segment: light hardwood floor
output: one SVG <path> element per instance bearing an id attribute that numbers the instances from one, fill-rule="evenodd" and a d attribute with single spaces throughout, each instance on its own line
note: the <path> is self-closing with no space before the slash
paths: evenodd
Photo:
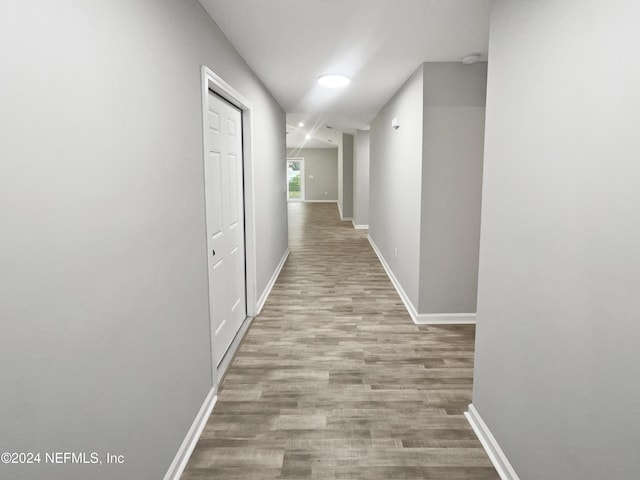
<path id="1" fill-rule="evenodd" d="M 181 480 L 334 479 L 391 480 L 395 479 L 500 480 L 463 414 L 471 399 L 474 340 L 474 326 L 415 326 L 365 237 L 367 232 L 354 230 L 350 222 L 340 222 L 336 204 L 289 203 L 290 256 L 264 308 L 247 333 L 219 391 L 219 399 Z"/>

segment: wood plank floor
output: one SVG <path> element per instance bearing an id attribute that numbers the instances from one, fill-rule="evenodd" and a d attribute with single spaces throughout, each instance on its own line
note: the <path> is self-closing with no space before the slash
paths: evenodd
<path id="1" fill-rule="evenodd" d="M 181 480 L 328 479 L 392 480 L 397 479 L 500 480 L 463 414 L 471 400 L 474 338 L 474 326 L 415 326 L 366 239 L 366 232 L 353 230 L 350 222 L 340 222 L 336 204 L 289 203 L 290 256 L 264 308 L 247 333 L 219 391 L 219 399 Z"/>

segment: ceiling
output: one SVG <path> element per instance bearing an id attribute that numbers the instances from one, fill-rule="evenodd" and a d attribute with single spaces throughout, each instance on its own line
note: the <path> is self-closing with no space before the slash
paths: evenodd
<path id="1" fill-rule="evenodd" d="M 261 79 L 287 113 L 287 147 L 336 147 L 340 132 L 352 133 L 357 129 L 369 129 L 369 123 L 412 73 L 424 62 L 460 61 L 462 57 L 471 53 L 479 53 L 486 59 L 488 43 L 490 0 L 199 0 L 204 7 L 252 69 Z M 319 75 L 338 72 L 351 78 L 351 83 L 345 89 L 327 89 L 316 84 Z M 297 127 L 299 121 L 304 121 L 305 127 Z"/>

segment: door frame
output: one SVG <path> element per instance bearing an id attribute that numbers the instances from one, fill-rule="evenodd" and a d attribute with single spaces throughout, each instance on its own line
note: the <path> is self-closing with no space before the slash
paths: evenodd
<path id="1" fill-rule="evenodd" d="M 289 195 L 288 174 L 286 179 L 287 183 L 287 201 L 297 202 L 296 201 L 304 202 L 306 193 L 305 190 L 305 157 L 287 157 L 286 159 L 287 165 L 289 161 L 299 161 L 301 166 L 300 173 L 300 178 L 301 182 L 300 184 L 301 190 L 301 194 L 299 199 L 290 199 Z"/>
<path id="2" fill-rule="evenodd" d="M 253 147 L 253 108 L 251 103 L 243 96 L 205 65 L 202 65 L 202 116 L 203 136 L 202 141 L 203 153 L 202 160 L 203 188 L 204 186 L 204 167 L 208 152 L 207 142 L 208 120 L 208 107 L 209 89 L 241 110 L 242 120 L 243 176 L 244 190 L 245 256 L 246 304 L 246 317 L 254 317 L 257 312 L 257 272 L 256 249 L 255 202 Z M 214 389 L 217 395 L 218 379 L 213 340 L 213 325 L 212 312 L 208 301 L 209 319 L 212 378 Z M 208 246 L 206 246 L 204 259 L 208 263 Z M 203 194 L 203 202 L 205 206 L 205 215 L 204 220 L 206 226 L 206 200 Z M 207 275 L 208 294 L 210 294 L 210 282 L 209 275 Z"/>

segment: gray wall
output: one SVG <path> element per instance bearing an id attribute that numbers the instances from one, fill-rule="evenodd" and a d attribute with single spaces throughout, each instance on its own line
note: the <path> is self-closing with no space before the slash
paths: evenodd
<path id="1" fill-rule="evenodd" d="M 636 479 L 640 468 L 640 383 L 637 376 L 640 369 L 640 294 L 640 188 L 640 138 L 637 119 L 640 108 L 640 64 L 638 58 L 640 5 L 634 0 L 607 2 L 593 0 L 539 1 L 498 0 L 491 21 L 478 306 L 477 345 L 473 402 L 522 480 L 565 479 L 569 480 Z"/>
<path id="2" fill-rule="evenodd" d="M 342 136 L 340 139 L 338 146 L 338 204 L 340 210 L 342 207 L 344 195 L 343 188 L 343 153 Z"/>
<path id="3" fill-rule="evenodd" d="M 310 201 L 338 201 L 338 148 L 309 148 L 307 149 L 290 149 L 287 153 L 288 157 L 304 157 L 305 179 L 305 200 Z"/>
<path id="4" fill-rule="evenodd" d="M 418 304 L 419 274 L 421 187 L 422 169 L 423 105 L 423 65 L 417 70 L 377 115 L 372 122 L 370 133 L 370 196 L 369 233 L 414 306 Z M 400 128 L 396 130 L 392 129 L 391 122 L 394 117 L 398 117 Z M 393 256 L 396 248 L 398 253 L 397 257 Z"/>
<path id="5" fill-rule="evenodd" d="M 0 400 L 0 451 L 92 451 L 124 454 L 126 463 L 117 466 L 47 465 L 0 465 L 0 477 L 15 479 L 162 479 L 211 386 L 204 196 L 200 65 L 206 64 L 244 95 L 254 105 L 258 295 L 262 292 L 287 246 L 286 197 L 282 182 L 285 118 L 282 110 L 195 0 L 59 2 L 39 1 L 6 5 L 0 17 L 0 53 L 3 63 L 0 126 L 0 219 L 3 227 L 0 237 L 0 377 L 2 381 Z"/>
<path id="6" fill-rule="evenodd" d="M 338 178 L 339 184 L 339 206 L 344 220 L 352 219 L 353 215 L 354 167 L 353 159 L 354 151 L 354 135 L 343 133 L 341 137 L 340 146 L 338 150 L 338 162 L 339 174 Z"/>
<path id="7" fill-rule="evenodd" d="M 420 257 L 420 296 L 418 309 L 419 313 L 475 313 L 476 309 L 484 131 L 487 63 L 483 62 L 472 65 L 464 65 L 460 63 L 424 63 L 424 136 L 422 182 L 421 236 Z"/>
<path id="8" fill-rule="evenodd" d="M 356 226 L 364 226 L 368 225 L 369 219 L 369 192 L 370 148 L 370 133 L 367 131 L 357 130 L 354 139 L 354 174 L 353 189 L 353 221 Z"/>

